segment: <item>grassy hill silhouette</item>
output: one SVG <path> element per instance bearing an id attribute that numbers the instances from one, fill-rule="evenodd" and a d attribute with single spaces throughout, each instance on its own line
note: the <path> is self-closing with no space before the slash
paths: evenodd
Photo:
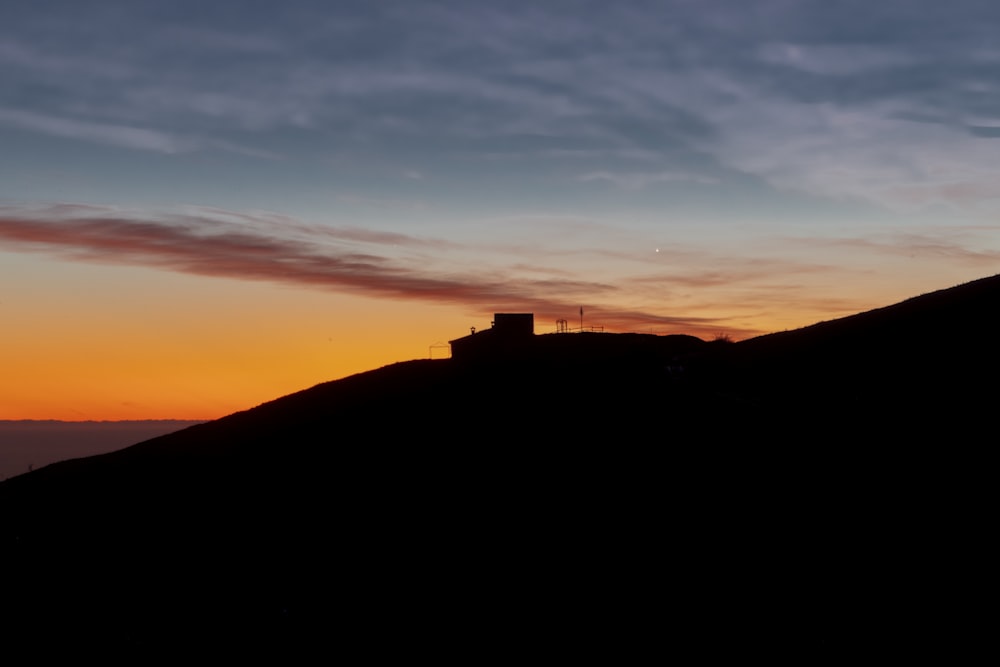
<path id="1" fill-rule="evenodd" d="M 99 456 L 59 463 L 0 483 L 0 547 L 7 579 L 0 594 L 3 626 L 42 655 L 67 651 L 136 657 L 207 650 L 220 657 L 366 654 L 371 660 L 409 655 L 445 660 L 589 657 L 620 661 L 648 655 L 722 657 L 758 655 L 812 662 L 839 662 L 863 649 L 896 656 L 901 649 L 960 651 L 986 622 L 954 610 L 955 592 L 977 584 L 974 563 L 982 552 L 976 512 L 988 487 L 975 481 L 977 448 L 992 426 L 993 380 L 1000 360 L 990 335 L 1000 297 L 999 275 L 854 316 L 734 343 L 677 336 L 577 333 L 536 336 L 523 354 L 493 359 L 408 361 L 329 382 L 235 414 Z"/>

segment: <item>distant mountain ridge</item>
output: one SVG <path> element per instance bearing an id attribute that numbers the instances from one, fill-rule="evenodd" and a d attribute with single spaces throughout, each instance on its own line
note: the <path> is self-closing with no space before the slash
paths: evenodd
<path id="1" fill-rule="evenodd" d="M 982 621 L 957 611 L 945 619 L 938 610 L 958 603 L 952 592 L 975 584 L 976 508 L 985 489 L 966 468 L 992 420 L 999 355 L 990 335 L 1000 294 L 998 275 L 857 315 L 735 343 L 633 334 L 546 334 L 525 358 L 407 361 L 323 384 L 229 416 L 96 457 L 56 464 L 0 483 L 0 542 L 6 571 L 25 573 L 6 588 L 2 607 L 9 627 L 42 643 L 58 631 L 77 648 L 134 654 L 155 646 L 180 652 L 204 645 L 254 656 L 266 651 L 283 658 L 305 647 L 367 647 L 381 656 L 432 654 L 457 661 L 472 654 L 512 658 L 526 651 L 616 659 L 697 649 L 707 656 L 755 655 L 838 663 L 871 645 L 888 654 L 909 645 L 923 653 L 950 646 L 955 622 L 973 633 Z M 945 585 L 934 576 L 956 550 L 968 558 Z"/>
<path id="2" fill-rule="evenodd" d="M 102 421 L 24 420 L 0 420 L 0 480 L 27 472 L 58 461 L 89 456 L 115 450 L 170 432 L 178 430 L 206 420 L 106 420 Z"/>

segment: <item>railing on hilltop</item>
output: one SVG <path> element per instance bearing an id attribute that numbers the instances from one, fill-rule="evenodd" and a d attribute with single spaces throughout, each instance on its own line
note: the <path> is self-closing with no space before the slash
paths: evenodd
<path id="1" fill-rule="evenodd" d="M 604 333 L 604 327 L 602 326 L 570 327 L 567 324 L 565 320 L 557 320 L 556 327 L 556 333 L 574 333 L 589 332 Z"/>

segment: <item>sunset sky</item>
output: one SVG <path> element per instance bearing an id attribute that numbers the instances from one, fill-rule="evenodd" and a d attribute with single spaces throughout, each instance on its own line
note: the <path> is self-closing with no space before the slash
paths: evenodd
<path id="1" fill-rule="evenodd" d="M 488 325 L 494 312 L 534 312 L 537 333 L 553 332 L 559 318 L 616 331 L 746 337 L 832 319 L 1000 272 L 1000 4 L 989 0 L 841 2 L 801 0 L 613 2 L 256 1 L 39 0 L 4 4 L 0 23 L 0 419 L 212 419 L 324 381 L 398 361 L 447 354 L 440 344 Z"/>

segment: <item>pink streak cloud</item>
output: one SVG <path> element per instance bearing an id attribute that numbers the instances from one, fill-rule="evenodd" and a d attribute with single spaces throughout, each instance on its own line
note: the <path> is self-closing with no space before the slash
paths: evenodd
<path id="1" fill-rule="evenodd" d="M 486 269 L 472 273 L 446 272 L 379 253 L 381 246 L 422 247 L 454 247 L 446 242 L 354 228 L 311 227 L 289 220 L 239 214 L 227 217 L 194 214 L 161 217 L 125 216 L 111 209 L 63 204 L 32 212 L 14 207 L 0 207 L 0 244 L 16 250 L 42 253 L 75 261 L 144 266 L 196 275 L 277 282 L 387 298 L 412 299 L 467 306 L 483 312 L 532 311 L 540 321 L 555 320 L 572 313 L 583 303 L 589 313 L 610 328 L 645 328 L 665 325 L 697 335 L 713 335 L 725 328 L 712 318 L 666 317 L 641 311 L 613 309 L 590 304 L 621 292 L 609 284 L 564 278 L 522 279 Z"/>

